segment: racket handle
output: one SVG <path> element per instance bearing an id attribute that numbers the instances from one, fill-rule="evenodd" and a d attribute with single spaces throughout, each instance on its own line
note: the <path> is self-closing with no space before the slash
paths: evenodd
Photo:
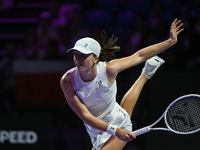
<path id="1" fill-rule="evenodd" d="M 148 126 L 134 131 L 132 133 L 137 136 L 138 136 L 142 134 L 144 134 L 150 131 L 152 129 Z"/>

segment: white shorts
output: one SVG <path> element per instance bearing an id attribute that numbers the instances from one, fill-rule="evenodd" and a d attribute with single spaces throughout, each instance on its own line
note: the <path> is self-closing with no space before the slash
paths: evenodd
<path id="1" fill-rule="evenodd" d="M 117 126 L 123 129 L 125 129 L 131 131 L 132 131 L 132 123 L 128 114 L 117 102 L 115 106 L 115 107 L 112 111 L 112 112 L 105 116 L 105 117 L 100 120 L 102 120 L 110 124 L 116 125 Z M 108 139 L 112 136 L 106 132 L 95 129 L 85 124 L 87 131 L 90 136 L 92 143 L 96 150 L 100 150 Z M 109 118 L 110 120 L 108 121 L 107 119 Z M 113 119 L 110 119 L 111 117 Z"/>

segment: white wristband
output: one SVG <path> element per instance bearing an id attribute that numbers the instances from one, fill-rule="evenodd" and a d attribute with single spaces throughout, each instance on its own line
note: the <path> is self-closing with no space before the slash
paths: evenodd
<path id="1" fill-rule="evenodd" d="M 107 128 L 106 132 L 114 136 L 115 136 L 115 133 L 118 127 L 114 125 L 110 124 L 109 125 Z"/>

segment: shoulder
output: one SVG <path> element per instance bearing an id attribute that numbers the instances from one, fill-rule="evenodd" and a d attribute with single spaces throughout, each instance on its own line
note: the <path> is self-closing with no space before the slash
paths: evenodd
<path id="1" fill-rule="evenodd" d="M 74 73 L 72 72 L 74 71 L 70 70 L 68 71 L 64 74 L 62 76 L 60 80 L 60 85 L 63 90 L 66 90 L 66 88 L 68 92 L 69 91 L 73 90 L 73 86 L 72 82 L 73 78 L 72 80 L 71 77 L 72 75 L 69 74 Z"/>
<path id="2" fill-rule="evenodd" d="M 69 75 L 67 71 L 65 74 L 63 74 L 60 80 L 60 85 L 62 86 L 66 85 L 65 86 L 71 83 L 71 80 Z"/>
<path id="3" fill-rule="evenodd" d="M 65 83 L 63 84 L 71 83 L 71 81 L 70 77 L 74 75 L 76 68 L 73 68 L 69 70 L 64 74 L 63 74 L 60 80 L 60 83 Z"/>
<path id="4" fill-rule="evenodd" d="M 113 84 L 117 76 L 117 75 L 119 72 L 117 64 L 116 65 L 115 60 L 111 60 L 113 61 L 108 62 L 106 66 L 106 72 L 108 80 L 111 85 Z"/>
<path id="5" fill-rule="evenodd" d="M 110 75 L 114 75 L 118 74 L 119 70 L 119 68 L 118 70 L 119 64 L 115 62 L 117 62 L 117 60 L 111 60 L 111 61 L 107 63 L 106 68 L 107 74 Z"/>
<path id="6" fill-rule="evenodd" d="M 73 96 L 75 92 L 73 86 L 71 79 L 67 71 L 61 78 L 60 81 L 60 85 L 63 92 L 67 100 L 68 97 L 68 100 L 70 96 L 71 98 L 70 94 L 71 96 L 73 93 Z"/>

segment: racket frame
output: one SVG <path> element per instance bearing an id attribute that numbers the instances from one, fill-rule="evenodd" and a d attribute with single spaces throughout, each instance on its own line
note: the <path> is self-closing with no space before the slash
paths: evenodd
<path id="1" fill-rule="evenodd" d="M 170 107 L 175 103 L 181 99 L 188 97 L 195 96 L 195 97 L 199 97 L 200 99 L 200 95 L 196 94 L 187 94 L 189 95 L 185 95 L 178 98 L 171 103 L 167 108 L 164 113 L 164 120 L 165 124 L 169 130 L 170 131 L 177 134 L 187 135 L 188 134 L 192 134 L 197 132 L 200 131 L 200 128 L 196 130 L 189 132 L 179 132 L 174 130 L 168 125 L 167 118 L 167 113 Z"/>
<path id="2" fill-rule="evenodd" d="M 132 133 L 136 135 L 137 136 L 143 134 L 144 134 L 151 131 L 158 130 L 168 131 L 178 134 L 183 134 L 183 135 L 195 133 L 199 131 L 200 131 L 200 129 L 194 130 L 196 131 L 188 132 L 179 132 L 172 129 L 171 129 L 166 120 L 167 112 L 172 105 L 181 99 L 184 98 L 192 96 L 200 97 L 200 95 L 196 94 L 187 94 L 189 95 L 185 95 L 180 97 L 176 99 L 172 102 L 169 105 L 164 112 L 157 121 L 156 121 L 152 124 L 148 126 L 142 128 L 134 131 Z M 159 122 L 163 117 L 164 119 L 164 121 L 167 128 L 157 127 L 159 128 L 151 128 Z"/>

